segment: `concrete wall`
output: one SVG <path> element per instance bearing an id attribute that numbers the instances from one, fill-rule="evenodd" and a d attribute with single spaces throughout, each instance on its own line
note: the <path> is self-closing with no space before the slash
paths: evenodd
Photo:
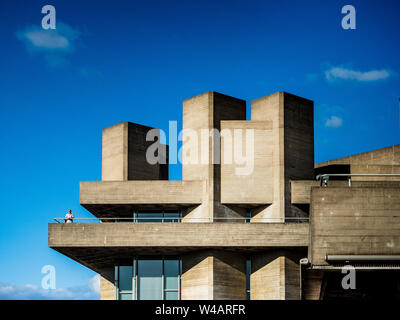
<path id="1" fill-rule="evenodd" d="M 264 121 L 221 121 L 221 130 L 228 135 L 221 138 L 221 202 L 224 204 L 243 204 L 258 205 L 271 204 L 273 200 L 273 171 L 271 166 L 273 153 L 272 142 L 272 122 Z M 241 174 L 236 170 L 246 170 L 245 165 L 236 163 L 234 155 L 235 151 L 241 154 L 251 154 L 251 170 L 248 175 L 246 171 Z M 254 148 L 252 148 L 246 144 L 246 130 L 253 130 L 254 139 L 251 139 Z M 242 130 L 242 139 L 238 140 L 234 138 L 236 129 Z"/>
<path id="2" fill-rule="evenodd" d="M 400 174 L 400 165 L 382 165 L 360 164 L 351 164 L 350 167 L 351 174 Z M 400 176 L 388 177 L 383 176 L 371 177 L 367 177 L 351 177 L 352 181 L 400 181 Z"/>
<path id="3" fill-rule="evenodd" d="M 331 164 L 339 164 L 362 165 L 400 165 L 400 145 L 395 145 L 389 147 L 357 154 L 349 156 L 320 163 L 317 164 L 316 167 L 322 167 Z"/>
<path id="4" fill-rule="evenodd" d="M 333 255 L 346 254 L 351 255 L 400 254 L 400 219 L 399 215 L 400 205 L 400 189 L 387 187 L 363 187 L 341 188 L 337 187 L 319 188 L 312 188 L 311 206 L 309 261 L 314 264 L 326 264 L 325 255 Z"/>
<path id="5" fill-rule="evenodd" d="M 285 170 L 285 209 L 286 216 L 302 216 L 306 214 L 291 204 L 291 195 L 290 180 L 310 179 L 314 179 L 314 121 L 313 114 L 314 106 L 313 101 L 296 96 L 288 93 L 284 93 L 284 149 L 285 158 L 284 162 Z"/>
<path id="6" fill-rule="evenodd" d="M 127 154 L 128 150 L 128 141 L 127 137 L 128 131 L 128 122 L 123 122 L 104 129 L 103 128 L 102 143 L 102 180 L 106 181 L 107 180 L 127 180 L 128 174 Z"/>
<path id="7" fill-rule="evenodd" d="M 146 136 L 149 130 L 154 128 L 128 122 L 123 122 L 107 128 L 103 129 L 102 146 L 102 181 L 109 181 L 144 180 L 157 180 L 168 179 L 168 150 L 166 145 L 159 145 L 161 164 L 150 164 L 146 158 L 146 149 L 155 142 L 146 140 Z M 158 130 L 158 140 L 160 135 Z"/>
<path id="8" fill-rule="evenodd" d="M 194 299 L 209 300 L 217 299 L 220 300 L 242 300 L 246 299 L 246 277 L 245 256 L 241 254 L 211 250 L 191 253 L 183 256 L 182 265 L 182 300 Z"/>

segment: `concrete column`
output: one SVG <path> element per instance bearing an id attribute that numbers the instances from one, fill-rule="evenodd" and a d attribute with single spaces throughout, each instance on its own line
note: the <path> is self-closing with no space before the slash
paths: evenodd
<path id="1" fill-rule="evenodd" d="M 182 300 L 196 299 L 205 300 L 242 300 L 246 299 L 246 260 L 244 255 L 227 252 L 211 250 L 193 253 L 184 256 L 182 262 Z"/>
<path id="2" fill-rule="evenodd" d="M 251 300 L 296 300 L 300 299 L 300 272 L 299 265 L 280 252 L 274 252 L 270 253 L 265 253 L 257 254 L 252 256 L 251 268 L 252 270 L 250 284 L 250 295 Z"/>
<path id="3" fill-rule="evenodd" d="M 159 150 L 161 163 L 151 164 L 146 160 L 146 151 L 150 145 L 154 144 L 154 141 L 146 141 L 146 136 L 149 130 L 155 129 L 153 128 L 128 122 L 123 122 L 104 129 L 102 140 L 102 181 L 109 181 L 144 180 L 163 180 L 168 179 L 168 147 L 164 145 L 160 144 Z M 159 130 L 156 135 L 159 139 L 160 135 Z"/>
<path id="4" fill-rule="evenodd" d="M 202 205 L 192 209 L 186 213 L 183 222 L 198 222 L 211 221 L 215 217 L 238 217 L 245 216 L 245 209 L 240 209 L 236 210 L 227 206 L 221 204 L 221 197 L 220 193 L 221 179 L 220 164 L 214 164 L 213 153 L 213 149 L 219 149 L 220 141 L 219 133 L 221 120 L 246 120 L 246 102 L 242 100 L 214 92 L 208 92 L 183 101 L 183 130 L 188 136 L 187 140 L 182 143 L 182 180 L 203 180 L 207 182 Z M 202 147 L 201 138 L 204 137 L 208 139 L 208 146 Z M 197 143 L 197 150 L 193 149 L 194 143 Z M 213 133 L 211 129 L 218 129 L 217 133 Z"/>
<path id="5" fill-rule="evenodd" d="M 193 253 L 183 256 L 182 261 L 182 266 L 181 299 L 184 300 L 196 299 L 201 300 L 211 300 L 213 296 L 213 259 L 209 252 L 203 252 L 201 253 Z"/>
<path id="6" fill-rule="evenodd" d="M 272 139 L 273 153 L 271 166 L 273 171 L 273 203 L 264 209 L 259 211 L 254 217 L 258 219 L 265 218 L 265 221 L 278 222 L 283 222 L 286 217 L 306 215 L 303 211 L 291 204 L 290 184 L 290 180 L 303 179 L 313 179 L 314 169 L 314 140 L 313 117 L 313 101 L 283 92 L 278 92 L 271 95 L 252 101 L 251 106 L 251 121 L 272 121 Z"/>

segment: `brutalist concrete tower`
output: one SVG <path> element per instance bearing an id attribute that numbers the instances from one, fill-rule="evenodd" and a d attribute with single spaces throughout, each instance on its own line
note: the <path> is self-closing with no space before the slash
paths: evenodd
<path id="1" fill-rule="evenodd" d="M 74 223 L 49 223 L 49 246 L 101 274 L 101 299 L 141 300 L 214 299 L 316 299 L 372 297 L 385 288 L 387 296 L 396 297 L 400 267 L 400 145 L 314 165 L 313 102 L 282 91 L 251 102 L 251 120 L 246 120 L 246 101 L 213 92 L 207 92 L 183 102 L 182 181 L 168 181 L 168 146 L 161 144 L 161 132 L 149 127 L 127 122 L 103 129 L 102 181 L 86 181 L 80 183 L 80 203 L 98 219 L 94 224 L 75 219 Z M 357 273 L 361 286 L 349 291 L 341 287 L 343 265 L 351 265 Z M 158 142 L 156 163 L 147 160 L 149 147 Z M 151 129 L 156 142 L 145 139 Z"/>

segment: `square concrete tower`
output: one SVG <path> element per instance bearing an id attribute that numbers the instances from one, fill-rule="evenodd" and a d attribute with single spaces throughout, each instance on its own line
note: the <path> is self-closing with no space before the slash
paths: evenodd
<path id="1" fill-rule="evenodd" d="M 207 150 L 202 149 L 202 143 L 198 140 L 198 161 L 191 161 L 191 156 L 189 153 L 189 145 L 183 141 L 182 150 L 182 180 L 201 180 L 206 181 L 206 188 L 202 204 L 186 214 L 185 218 L 187 222 L 199 222 L 212 221 L 213 218 L 233 217 L 238 215 L 244 216 L 246 211 L 239 212 L 221 204 L 220 194 L 221 180 L 220 164 L 215 164 L 215 151 L 219 152 L 220 144 L 220 138 L 219 133 L 221 126 L 221 120 L 246 120 L 246 101 L 215 92 L 208 92 L 186 100 L 183 103 L 183 131 L 194 134 L 199 140 L 205 137 L 208 141 Z M 202 158 L 205 154 L 208 161 L 204 162 Z M 213 131 L 215 128 L 218 132 Z"/>
<path id="2" fill-rule="evenodd" d="M 254 100 L 251 104 L 251 121 L 272 121 L 272 134 L 273 156 L 271 165 L 273 172 L 273 197 L 272 204 L 257 214 L 259 217 L 272 218 L 276 221 L 281 220 L 283 222 L 285 217 L 302 216 L 308 215 L 306 207 L 301 209 L 291 204 L 290 180 L 297 180 L 314 179 L 314 138 L 313 115 L 313 101 L 284 92 L 279 92 Z"/>
<path id="3" fill-rule="evenodd" d="M 109 181 L 146 180 L 168 180 L 168 149 L 166 145 L 160 145 L 158 149 L 160 153 L 159 155 L 160 163 L 150 164 L 146 158 L 146 152 L 149 146 L 160 141 L 160 130 L 149 127 L 129 122 L 123 122 L 104 129 L 102 139 L 102 181 Z M 151 130 L 157 130 L 154 135 L 156 142 L 152 141 L 146 141 L 146 135 Z"/>

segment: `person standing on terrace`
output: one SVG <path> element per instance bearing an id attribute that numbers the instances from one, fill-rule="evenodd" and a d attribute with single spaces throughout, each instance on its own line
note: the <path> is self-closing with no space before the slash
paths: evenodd
<path id="1" fill-rule="evenodd" d="M 69 209 L 67 214 L 65 216 L 64 222 L 67 223 L 73 223 L 74 216 L 71 210 L 72 209 Z"/>

